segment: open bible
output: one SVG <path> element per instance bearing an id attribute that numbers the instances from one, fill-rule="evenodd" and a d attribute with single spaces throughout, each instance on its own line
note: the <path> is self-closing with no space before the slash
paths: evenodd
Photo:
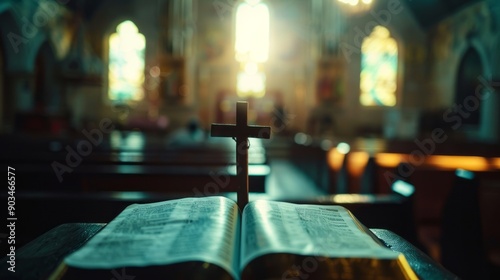
<path id="1" fill-rule="evenodd" d="M 52 275 L 50 279 L 112 279 L 124 274 L 130 279 L 339 279 L 417 279 L 403 255 L 387 248 L 346 209 L 340 206 L 300 205 L 282 202 L 266 201 L 256 201 L 249 203 L 241 213 L 234 201 L 224 197 L 206 197 L 202 198 L 187 198 L 148 204 L 136 204 L 129 206 L 81 248 L 68 256 Z"/>

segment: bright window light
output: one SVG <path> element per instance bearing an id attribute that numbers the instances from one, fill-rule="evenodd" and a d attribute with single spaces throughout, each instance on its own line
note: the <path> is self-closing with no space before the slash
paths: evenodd
<path id="1" fill-rule="evenodd" d="M 245 97 L 249 96 L 260 97 L 264 96 L 265 90 L 266 77 L 264 73 L 258 70 L 257 64 L 253 63 L 246 63 L 243 71 L 239 72 L 237 78 L 237 92 L 240 97 Z"/>
<path id="2" fill-rule="evenodd" d="M 268 61 L 269 45 L 269 11 L 267 5 L 255 0 L 250 0 L 239 5 L 236 14 L 236 34 L 235 47 L 236 55 L 235 57 L 238 62 L 253 62 L 262 63 Z"/>

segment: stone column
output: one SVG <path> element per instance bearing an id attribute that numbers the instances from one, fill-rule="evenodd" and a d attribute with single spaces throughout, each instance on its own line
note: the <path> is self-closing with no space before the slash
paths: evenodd
<path id="1" fill-rule="evenodd" d="M 500 124 L 499 120 L 500 116 L 499 112 L 500 104 L 500 98 L 498 90 L 495 91 L 494 83 L 490 81 L 490 85 L 483 89 L 483 96 L 485 96 L 481 102 L 482 109 L 480 118 L 481 120 L 479 129 L 479 133 L 480 139 L 486 142 L 496 142 L 499 140 L 500 132 Z M 495 87 L 498 89 L 498 85 Z"/>

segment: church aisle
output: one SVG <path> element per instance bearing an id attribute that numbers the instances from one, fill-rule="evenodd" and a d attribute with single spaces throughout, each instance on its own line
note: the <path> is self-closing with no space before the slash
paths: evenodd
<path id="1" fill-rule="evenodd" d="M 326 195 L 327 193 L 323 191 L 309 178 L 303 172 L 288 161 L 283 159 L 272 159 L 270 161 L 271 173 L 266 182 L 266 192 L 269 196 L 282 198 L 286 197 L 288 199 L 302 199 L 313 198 L 322 195 Z"/>

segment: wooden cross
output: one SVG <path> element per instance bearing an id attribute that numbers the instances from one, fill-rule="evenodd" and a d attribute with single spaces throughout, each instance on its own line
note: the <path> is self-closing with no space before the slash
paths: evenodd
<path id="1" fill-rule="evenodd" d="M 216 124 L 212 124 L 211 129 L 211 137 L 233 137 L 236 141 L 236 153 L 238 189 L 237 192 L 237 204 L 242 211 L 244 207 L 248 202 L 249 185 L 248 172 L 248 152 L 249 144 L 248 139 L 249 137 L 256 138 L 261 138 L 270 139 L 270 127 L 266 126 L 249 126 L 247 123 L 247 116 L 248 104 L 247 102 L 239 101 L 236 108 L 236 125 Z"/>

